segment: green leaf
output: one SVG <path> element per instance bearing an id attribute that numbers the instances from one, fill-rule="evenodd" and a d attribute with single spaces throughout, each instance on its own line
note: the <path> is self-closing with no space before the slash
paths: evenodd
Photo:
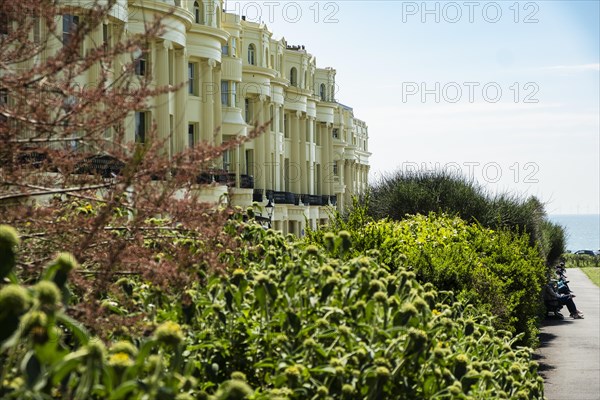
<path id="1" fill-rule="evenodd" d="M 53 367 L 51 371 L 52 381 L 54 385 L 59 384 L 63 379 L 80 365 L 84 362 L 84 360 L 87 355 L 87 351 L 82 349 L 76 352 L 66 355 L 58 364 Z"/>
<path id="2" fill-rule="evenodd" d="M 424 387 L 425 395 L 428 396 L 432 395 L 432 394 L 436 393 L 437 389 L 437 380 L 435 376 L 433 375 L 429 375 L 425 380 L 423 387 Z"/>
<path id="3" fill-rule="evenodd" d="M 125 398 L 130 398 L 127 395 L 136 390 L 138 386 L 137 382 L 133 380 L 128 381 L 124 382 L 115 389 L 110 395 L 109 400 L 119 400 Z"/>
<path id="4" fill-rule="evenodd" d="M 80 323 L 62 312 L 58 312 L 56 315 L 57 322 L 61 323 L 75 335 L 79 341 L 81 345 L 86 345 L 89 341 L 90 335 L 86 328 Z"/>
<path id="5" fill-rule="evenodd" d="M 25 356 L 21 364 L 21 371 L 25 374 L 26 378 L 27 387 L 31 389 L 35 386 L 36 382 L 41 378 L 43 368 L 39 360 L 35 354 L 31 349 Z"/>
<path id="6" fill-rule="evenodd" d="M 266 291 L 263 285 L 259 284 L 257 284 L 254 289 L 255 295 L 260 307 L 264 309 L 266 308 Z"/>
<path id="7" fill-rule="evenodd" d="M 277 298 L 278 292 L 277 286 L 273 283 L 272 282 L 268 282 L 266 286 L 271 299 L 275 300 Z"/>
<path id="8" fill-rule="evenodd" d="M 228 310 L 232 310 L 233 298 L 234 297 L 231 293 L 230 290 L 226 290 L 225 293 L 226 306 Z M 238 301 L 235 302 L 238 303 Z"/>
<path id="9" fill-rule="evenodd" d="M 301 323 L 300 319 L 295 313 L 291 311 L 286 311 L 287 320 L 293 331 L 297 333 L 300 329 L 301 327 Z"/>
<path id="10" fill-rule="evenodd" d="M 324 286 L 321 292 L 320 300 L 318 300 L 322 303 L 325 302 L 332 292 L 335 286 L 335 284 L 333 283 L 329 283 Z"/>
<path id="11" fill-rule="evenodd" d="M 50 365 L 54 364 L 58 362 L 68 353 L 66 350 L 60 349 L 57 345 L 57 338 L 55 337 L 50 339 L 42 345 L 35 345 L 34 347 L 36 355 L 41 362 L 45 364 Z"/>
<path id="12" fill-rule="evenodd" d="M 332 366 L 329 365 L 325 366 L 321 366 L 313 368 L 310 369 L 310 372 L 313 373 L 320 374 L 324 373 L 332 375 L 336 375 L 336 369 Z"/>
<path id="13" fill-rule="evenodd" d="M 253 367 L 257 369 L 260 368 L 273 369 L 274 367 L 274 363 L 269 359 L 265 359 L 267 360 L 262 360 L 254 364 Z"/>

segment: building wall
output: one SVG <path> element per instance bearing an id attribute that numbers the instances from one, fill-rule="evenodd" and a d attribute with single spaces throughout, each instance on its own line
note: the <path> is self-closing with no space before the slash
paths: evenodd
<path id="1" fill-rule="evenodd" d="M 177 92 L 161 95 L 151 101 L 148 108 L 128 117 L 125 123 L 127 141 L 141 140 L 140 121 L 144 122 L 147 129 L 156 121 L 159 137 L 166 140 L 165 153 L 170 155 L 201 142 L 219 144 L 238 135 L 248 135 L 254 126 L 268 124 L 264 134 L 229 151 L 213 163 L 213 168 L 226 170 L 236 176 L 235 186 L 230 189 L 230 200 L 234 205 L 249 206 L 255 200 L 264 207 L 270 199 L 274 204 L 274 227 L 286 233 L 303 234 L 306 221 L 313 227 L 328 220 L 328 205 L 333 205 L 343 211 L 353 196 L 366 190 L 369 167 L 368 128 L 364 121 L 354 118 L 352 109 L 335 100 L 335 70 L 331 68 L 318 68 L 314 57 L 302 46 L 289 46 L 284 38 L 276 40 L 265 25 L 247 21 L 235 14 L 222 12 L 222 0 L 119 0 L 113 16 L 97 29 L 88 40 L 90 46 L 108 39 L 116 42 L 122 35 L 144 32 L 144 25 L 157 14 L 164 16 L 165 31 L 161 37 L 134 55 L 144 62 L 137 74 L 149 77 L 158 85 L 183 85 Z M 81 80 L 80 84 L 93 82 L 98 71 L 93 68 Z M 119 68 L 132 60 L 121 59 L 112 68 Z M 73 15 L 81 2 L 73 0 Z"/>

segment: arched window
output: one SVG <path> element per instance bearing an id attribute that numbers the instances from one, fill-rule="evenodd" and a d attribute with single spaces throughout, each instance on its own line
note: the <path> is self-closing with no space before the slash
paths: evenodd
<path id="1" fill-rule="evenodd" d="M 252 65 L 256 65 L 256 49 L 253 43 L 248 46 L 248 63 Z"/>
<path id="2" fill-rule="evenodd" d="M 194 13 L 195 23 L 201 24 L 204 23 L 204 10 L 203 3 L 201 0 L 200 3 L 196 0 L 194 3 L 193 9 L 194 7 Z"/>
<path id="3" fill-rule="evenodd" d="M 326 101 L 326 86 L 323 82 L 320 86 L 320 97 L 322 101 Z"/>
<path id="4" fill-rule="evenodd" d="M 290 84 L 293 86 L 297 86 L 297 71 L 295 67 L 292 67 L 290 71 Z"/>

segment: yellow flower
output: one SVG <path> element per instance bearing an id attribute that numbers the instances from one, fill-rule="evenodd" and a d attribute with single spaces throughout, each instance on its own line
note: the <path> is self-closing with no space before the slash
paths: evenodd
<path id="1" fill-rule="evenodd" d="M 129 354 L 123 352 L 119 352 L 115 354 L 114 354 L 109 357 L 108 364 L 114 367 L 119 368 L 126 368 L 132 366 L 134 363 L 132 359 L 130 358 Z"/>
<path id="2" fill-rule="evenodd" d="M 175 345 L 179 344 L 184 338 L 180 325 L 176 323 L 171 321 L 167 321 L 159 326 L 155 332 L 155 338 L 160 341 L 166 344 Z"/>

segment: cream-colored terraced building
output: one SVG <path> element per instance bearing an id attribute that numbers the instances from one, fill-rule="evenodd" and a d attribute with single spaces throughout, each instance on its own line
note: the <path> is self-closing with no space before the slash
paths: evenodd
<path id="1" fill-rule="evenodd" d="M 227 152 L 215 163 L 214 168 L 229 177 L 228 182 L 205 189 L 207 198 L 217 199 L 225 197 L 234 205 L 245 207 L 256 201 L 264 207 L 270 199 L 274 203 L 273 228 L 302 236 L 307 221 L 313 226 L 327 222 L 329 206 L 334 205 L 341 209 L 351 201 L 351 197 L 366 190 L 369 169 L 368 128 L 364 122 L 354 117 L 353 109 L 336 101 L 335 69 L 317 67 L 315 58 L 302 46 L 288 44 L 285 39 L 275 39 L 265 24 L 246 21 L 244 17 L 224 11 L 221 0 L 118 0 L 111 16 L 87 38 L 84 46 L 102 43 L 109 45 L 122 34 L 143 32 L 145 23 L 157 14 L 164 17 L 163 23 L 166 27 L 159 40 L 149 43 L 148 48 L 136 55 L 135 74 L 151 76 L 158 85 L 184 85 L 177 92 L 156 97 L 149 108 L 132 114 L 125 123 L 128 141 L 143 141 L 153 121 L 157 124 L 159 135 L 169 143 L 165 149 L 170 155 L 204 141 L 218 144 L 237 135 L 247 135 L 254 126 L 269 122 L 266 133 Z M 60 0 L 66 5 L 74 5 L 70 14 L 65 14 L 57 25 L 63 29 L 62 40 L 67 40 L 74 24 L 78 23 L 77 9 L 86 3 L 79 0 Z M 93 83 L 99 67 L 92 67 L 78 84 Z"/>

